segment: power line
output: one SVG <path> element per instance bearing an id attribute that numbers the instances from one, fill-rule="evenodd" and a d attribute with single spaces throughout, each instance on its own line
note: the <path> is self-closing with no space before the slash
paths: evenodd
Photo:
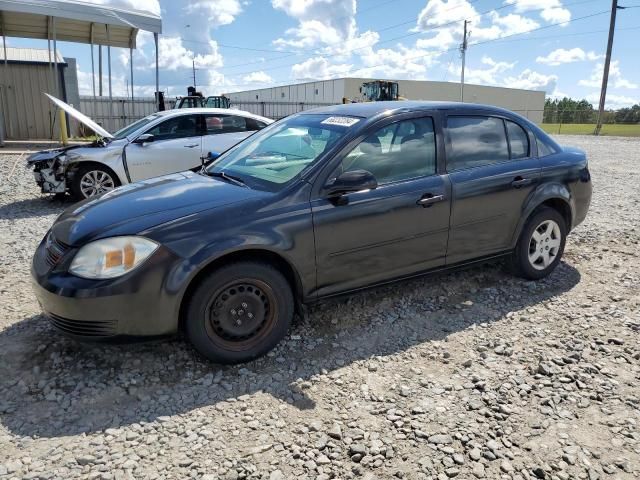
<path id="1" fill-rule="evenodd" d="M 598 12 L 580 17 L 574 18 L 568 21 L 560 22 L 539 27 L 529 30 L 515 33 L 488 40 L 471 43 L 470 46 L 477 46 L 492 43 L 507 43 L 510 41 L 518 41 L 521 39 L 511 39 L 513 37 L 547 29 L 558 26 L 563 25 L 609 13 L 609 9 L 604 11 Z M 405 61 L 409 61 L 430 56 L 459 50 L 458 46 L 447 49 L 431 52 L 421 55 L 406 58 Z M 355 69 L 339 72 L 342 76 L 354 73 L 363 70 L 371 69 L 387 65 L 383 62 L 382 64 L 372 65 L 361 67 Z M 224 87 L 242 87 L 251 86 L 251 84 L 239 84 L 235 85 L 227 85 Z M 272 88 L 282 85 L 273 85 L 269 87 L 264 88 Z M 628 30 L 639 28 L 639 27 L 632 27 Z M 563 36 L 569 36 L 575 34 L 566 34 Z M 286 84 L 287 81 L 281 81 L 282 84 Z M 597 31 L 587 33 L 597 33 Z M 332 79 L 327 77 L 325 80 Z"/>
<path id="2" fill-rule="evenodd" d="M 515 33 L 497 38 L 509 38 L 513 36 L 542 30 L 561 25 L 565 25 L 576 21 L 585 19 L 610 12 L 607 10 L 581 17 L 577 17 L 568 21 L 559 22 L 539 27 L 523 32 Z M 270 71 L 290 67 L 296 65 L 297 62 L 293 63 L 270 67 L 262 69 L 262 71 Z M 450 49 L 440 50 L 423 55 L 408 58 L 404 60 L 410 60 L 413 58 L 422 58 L 428 56 L 439 54 L 450 51 Z M 253 70 L 251 71 L 237 72 L 233 75 L 248 75 L 257 71 Z M 480 45 L 497 40 L 495 39 L 474 43 L 471 45 Z M 370 66 L 357 69 L 360 70 L 373 67 Z M 458 22 L 450 22 L 444 25 L 454 24 Z M 341 53 L 342 56 L 350 52 L 349 51 Z M 329 55 L 319 55 L 319 57 L 326 57 Z M 437 26 L 436 28 L 440 28 L 443 26 Z M 379 67 L 384 65 L 375 65 Z"/>
<path id="3" fill-rule="evenodd" d="M 292 50 L 262 49 L 226 44 L 217 44 L 226 48 L 230 48 L 253 51 L 257 51 L 269 53 L 290 53 L 287 55 L 272 58 L 267 60 L 277 60 L 287 58 L 305 53 L 310 54 L 316 54 L 320 57 L 330 57 L 334 55 L 323 52 L 331 46 L 327 46 L 311 50 L 305 49 Z M 373 44 L 344 51 L 340 55 L 345 55 L 350 53 L 377 45 L 390 42 L 424 33 L 423 31 L 417 31 L 407 34 L 377 42 Z M 485 11 L 471 17 L 470 18 L 478 17 L 491 12 L 514 6 L 516 2 L 508 4 Z M 415 23 L 415 18 L 410 21 L 393 25 L 376 30 L 376 32 L 380 32 L 388 30 L 411 23 Z M 430 27 L 431 31 L 450 26 L 463 20 L 459 20 L 451 21 L 443 24 Z M 249 62 L 226 67 L 225 70 L 228 69 L 262 62 Z M 208 45 L 210 42 L 183 39 L 183 42 L 191 43 L 204 44 Z M 444 10 L 443 13 L 459 9 L 463 5 L 458 5 L 454 7 Z M 480 0 L 470 0 L 470 5 Z M 597 1 L 595 0 L 584 0 L 580 3 L 587 1 Z M 235 75 L 240 75 L 245 74 L 241 72 Z M 543 10 L 541 9 L 536 9 L 531 11 Z"/>

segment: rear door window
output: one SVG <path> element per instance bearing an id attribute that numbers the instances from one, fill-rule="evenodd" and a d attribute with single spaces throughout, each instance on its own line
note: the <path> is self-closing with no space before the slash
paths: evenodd
<path id="1" fill-rule="evenodd" d="M 505 130 L 502 119 L 484 116 L 449 116 L 447 122 L 447 128 L 451 145 L 447 160 L 447 167 L 449 171 L 459 170 L 509 161 L 509 152 Z"/>
<path id="2" fill-rule="evenodd" d="M 232 133 L 251 131 L 255 130 L 255 128 L 248 128 L 247 119 L 244 117 L 236 115 L 214 114 L 207 114 L 205 117 L 205 126 L 207 135 Z"/>
<path id="3" fill-rule="evenodd" d="M 538 157 L 543 157 L 557 153 L 559 151 L 552 142 L 545 138 L 541 135 L 537 135 L 536 137 L 538 152 Z"/>
<path id="4" fill-rule="evenodd" d="M 505 120 L 509 141 L 511 155 L 511 159 L 517 159 L 528 158 L 530 155 L 530 148 L 528 135 L 524 129 L 517 124 L 511 121 Z"/>

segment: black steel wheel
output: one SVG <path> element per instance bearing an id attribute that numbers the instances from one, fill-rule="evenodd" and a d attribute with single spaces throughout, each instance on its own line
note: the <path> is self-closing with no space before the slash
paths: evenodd
<path id="1" fill-rule="evenodd" d="M 264 354 L 273 348 L 286 333 L 293 317 L 293 295 L 286 279 L 279 271 L 269 265 L 256 262 L 243 262 L 228 265 L 216 270 L 199 284 L 187 306 L 185 325 L 187 336 L 199 352 L 209 359 L 219 363 L 239 363 L 248 361 Z"/>

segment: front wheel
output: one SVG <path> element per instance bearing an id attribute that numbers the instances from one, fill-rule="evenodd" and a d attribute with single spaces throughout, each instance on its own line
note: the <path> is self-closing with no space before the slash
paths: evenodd
<path id="1" fill-rule="evenodd" d="M 114 189 L 120 184 L 116 176 L 110 169 L 96 165 L 87 165 L 85 166 L 80 166 L 74 175 L 70 187 L 70 192 L 76 200 L 81 200 L 99 195 Z"/>
<path id="2" fill-rule="evenodd" d="M 186 308 L 185 330 L 190 341 L 201 354 L 210 360 L 218 363 L 231 364 L 246 362 L 263 355 L 275 347 L 286 334 L 293 318 L 294 308 L 293 294 L 288 282 L 282 274 L 270 265 L 256 262 L 239 262 L 222 267 L 214 271 L 197 286 Z"/>
<path id="3" fill-rule="evenodd" d="M 561 214 L 553 209 L 545 207 L 539 210 L 530 217 L 522 231 L 515 250 L 512 255 L 511 262 L 514 273 L 524 278 L 535 280 L 548 276 L 556 267 L 560 261 L 564 250 L 567 232 L 566 222 Z"/>

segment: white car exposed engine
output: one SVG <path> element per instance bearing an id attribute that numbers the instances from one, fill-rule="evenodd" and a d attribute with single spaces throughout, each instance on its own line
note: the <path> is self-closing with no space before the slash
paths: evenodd
<path id="1" fill-rule="evenodd" d="M 125 184 L 175 172 L 199 168 L 209 152 L 222 153 L 253 133 L 272 123 L 270 119 L 239 110 L 206 108 L 171 110 L 155 113 L 141 119 L 111 135 L 95 122 L 67 104 L 54 97 L 47 95 L 56 105 L 87 126 L 99 135 L 99 139 L 88 145 L 71 146 L 37 152 L 27 159 L 27 164 L 33 168 L 35 180 L 43 193 L 63 194 L 68 192 L 77 199 L 93 197 Z"/>

